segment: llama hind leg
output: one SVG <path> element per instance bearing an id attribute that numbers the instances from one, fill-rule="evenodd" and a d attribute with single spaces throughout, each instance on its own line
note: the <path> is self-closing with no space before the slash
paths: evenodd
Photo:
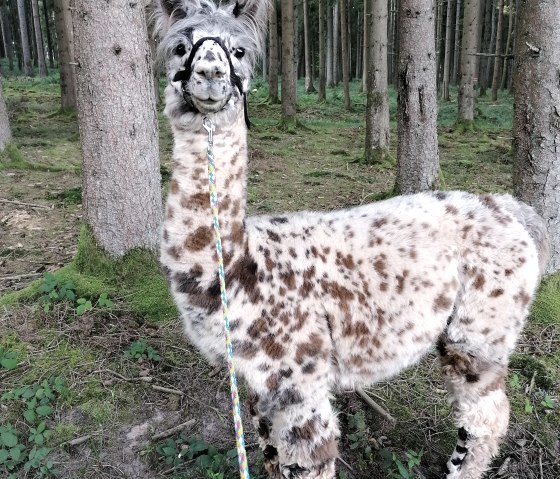
<path id="1" fill-rule="evenodd" d="M 501 440 L 506 435 L 509 418 L 509 405 L 505 392 L 505 380 L 507 369 L 504 365 L 477 362 L 474 357 L 459 350 L 448 344 L 442 354 L 442 362 L 446 385 L 450 392 L 458 434 L 457 444 L 446 466 L 446 479 L 480 479 L 488 467 L 490 460 L 497 454 Z"/>

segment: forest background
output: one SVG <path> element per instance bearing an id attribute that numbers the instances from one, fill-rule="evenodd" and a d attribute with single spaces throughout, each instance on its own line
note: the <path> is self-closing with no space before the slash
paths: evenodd
<path id="1" fill-rule="evenodd" d="M 143 1 L 0 0 L 2 97 L 0 103 L 0 477 L 236 478 L 226 372 L 211 368 L 182 337 L 178 317 L 153 253 L 158 241 L 138 234 L 131 239 L 106 235 L 111 223 L 122 221 L 121 203 L 141 231 L 161 220 L 161 204 L 151 212 L 135 211 L 137 195 L 147 194 L 126 178 L 151 147 L 160 164 L 141 174 L 155 175 L 165 197 L 170 175 L 172 138 L 160 104 L 166 82 L 157 63 L 150 60 L 144 86 L 152 88 L 138 115 L 157 111 L 158 128 L 148 127 L 131 140 L 118 128 L 89 154 L 84 145 L 93 117 L 82 114 L 90 103 L 99 104 L 123 126 L 131 116 L 114 101 L 87 93 L 108 69 L 154 57 L 158 39 L 151 39 Z M 536 207 L 550 222 L 555 255 L 513 359 L 507 384 L 513 410 L 510 431 L 488 477 L 555 478 L 559 476 L 560 312 L 559 140 L 560 119 L 560 5 L 555 1 L 491 0 L 410 1 L 406 0 L 283 0 L 271 11 L 266 49 L 251 87 L 249 111 L 252 121 L 248 204 L 250 214 L 306 209 L 332 209 L 381 200 L 401 192 L 440 189 L 514 193 Z M 435 352 L 407 373 L 365 391 L 397 420 L 377 413 L 352 391 L 335 398 L 343 430 L 340 478 L 436 478 L 456 439 Z M 114 175 L 101 188 L 124 201 L 96 202 L 89 188 L 98 165 L 112 163 Z M 89 36 L 82 22 L 84 12 L 119 20 L 126 28 L 116 31 L 108 20 L 106 33 Z M 253 476 L 265 477 L 254 431 L 247 426 Z M 100 65 L 97 79 L 83 74 L 85 64 Z M 108 224 L 96 224 L 97 212 L 109 213 Z M 124 96 L 130 87 L 125 81 L 117 95 Z"/>

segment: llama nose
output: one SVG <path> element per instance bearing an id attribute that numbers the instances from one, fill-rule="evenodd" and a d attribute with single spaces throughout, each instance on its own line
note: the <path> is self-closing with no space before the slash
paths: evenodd
<path id="1" fill-rule="evenodd" d="M 226 67 L 224 63 L 218 60 L 214 53 L 208 51 L 202 59 L 198 61 L 194 69 L 195 73 L 206 78 L 208 80 L 221 79 L 226 73 Z"/>

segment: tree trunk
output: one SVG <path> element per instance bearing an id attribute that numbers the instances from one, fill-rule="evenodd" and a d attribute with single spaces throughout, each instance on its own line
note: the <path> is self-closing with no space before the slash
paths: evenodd
<path id="1" fill-rule="evenodd" d="M 450 101 L 450 94 L 449 90 L 450 76 L 451 47 L 452 35 L 452 18 L 453 20 L 452 12 L 453 0 L 447 0 L 446 30 L 445 37 L 444 63 L 443 80 L 443 99 L 446 101 Z"/>
<path id="2" fill-rule="evenodd" d="M 490 48 L 492 31 L 493 13 L 493 0 L 487 0 L 485 4 L 484 20 L 484 24 L 482 37 L 481 52 L 487 53 L 491 53 L 491 48 Z M 480 62 L 479 84 L 480 88 L 479 96 L 485 96 L 488 85 L 487 79 L 488 77 L 488 73 L 489 63 L 487 58 L 483 58 Z"/>
<path id="3" fill-rule="evenodd" d="M 458 84 L 459 66 L 461 51 L 460 52 L 461 38 L 461 0 L 456 0 L 455 21 L 455 31 L 454 46 L 453 69 L 452 78 L 454 86 Z"/>
<path id="4" fill-rule="evenodd" d="M 439 91 L 441 85 L 440 80 L 441 74 L 440 72 L 442 63 L 441 59 L 442 48 L 441 50 L 443 27 L 443 0 L 435 0 L 436 6 L 436 17 L 434 27 L 436 32 L 435 39 L 436 70 L 436 83 L 438 91 Z"/>
<path id="5" fill-rule="evenodd" d="M 21 45 L 23 58 L 23 65 L 24 75 L 29 77 L 33 75 L 32 62 L 29 38 L 28 33 L 27 20 L 25 4 L 25 0 L 17 0 L 18 13 L 20 30 Z"/>
<path id="6" fill-rule="evenodd" d="M 278 27 L 277 18 L 277 5 L 275 0 L 271 4 L 269 19 L 269 58 L 270 56 L 269 65 L 269 73 L 268 78 L 269 92 L 268 101 L 272 104 L 276 104 L 280 103 L 279 96 L 279 87 L 278 83 L 279 63 Z"/>
<path id="7" fill-rule="evenodd" d="M 61 92 L 61 106 L 63 111 L 67 111 L 76 107 L 76 92 L 74 58 L 74 44 L 72 18 L 69 4 L 70 0 L 54 0 L 55 21 L 58 43 Z"/>
<path id="8" fill-rule="evenodd" d="M 389 126 L 389 115 L 387 73 L 387 26 L 388 8 L 386 0 L 371 0 L 368 4 L 369 8 L 370 28 L 372 32 L 371 39 L 367 94 L 366 117 L 365 160 L 366 164 L 382 163 L 388 155 L 390 133 Z"/>
<path id="9" fill-rule="evenodd" d="M 369 72 L 370 54 L 371 37 L 372 33 L 371 28 L 370 15 L 369 13 L 371 9 L 368 4 L 372 1 L 370 0 L 364 0 L 364 7 L 363 38 L 363 63 L 362 86 L 362 90 L 367 93 L 368 76 Z"/>
<path id="10" fill-rule="evenodd" d="M 514 187 L 515 195 L 535 208 L 547 223 L 552 242 L 552 256 L 547 272 L 551 274 L 560 270 L 560 84 L 558 80 L 560 76 L 560 18 L 557 0 L 520 0 L 519 6 L 518 26 L 515 49 L 515 93 L 513 135 L 514 139 Z"/>
<path id="11" fill-rule="evenodd" d="M 296 126 L 296 76 L 294 70 L 294 4 L 293 0 L 282 0 L 282 122 L 285 127 L 292 128 Z"/>
<path id="12" fill-rule="evenodd" d="M 498 96 L 498 91 L 501 74 L 502 58 L 497 55 L 502 55 L 503 21 L 504 0 L 498 0 L 498 20 L 496 34 L 495 52 L 496 56 L 494 59 L 494 67 L 492 85 L 492 101 L 496 103 Z"/>
<path id="13" fill-rule="evenodd" d="M 327 13 L 327 41 L 326 64 L 326 82 L 328 87 L 332 87 L 334 85 L 333 76 L 333 27 L 332 8 L 328 5 L 325 6 Z M 318 0 L 321 2 L 322 0 Z"/>
<path id="14" fill-rule="evenodd" d="M 514 11 L 513 9 L 512 0 L 509 0 L 508 7 L 508 24 L 507 37 L 504 52 L 505 56 L 509 54 L 511 45 L 513 24 Z M 504 57 L 503 60 L 501 82 L 501 88 L 503 91 L 506 87 L 506 81 L 508 66 L 510 60 L 508 57 Z M 560 14 L 560 9 L 558 13 Z"/>
<path id="15" fill-rule="evenodd" d="M 43 0 L 43 7 L 45 26 L 45 30 L 47 41 L 47 46 L 49 61 L 49 67 L 54 70 L 55 67 L 55 56 L 50 26 L 50 20 L 49 13 L 47 5 L 47 0 Z"/>
<path id="16" fill-rule="evenodd" d="M 156 250 L 158 246 L 162 214 L 161 183 L 158 147 L 158 130 L 154 94 L 151 54 L 148 42 L 144 8 L 141 3 L 124 0 L 101 2 L 94 0 L 75 0 L 72 11 L 75 44 L 78 109 L 82 153 L 84 208 L 85 216 L 99 245 L 113 257 L 120 257 L 132 248 L 143 247 Z"/>
<path id="17" fill-rule="evenodd" d="M 311 53 L 309 25 L 309 11 L 308 0 L 303 0 L 303 6 L 304 20 L 303 24 L 304 28 L 305 70 L 305 91 L 308 93 L 315 92 L 316 90 L 313 83 L 313 75 L 311 59 Z"/>
<path id="18" fill-rule="evenodd" d="M 477 63 L 476 58 L 473 54 L 478 52 L 479 37 L 480 5 L 479 0 L 465 0 L 464 8 L 463 35 L 461 53 L 461 70 L 458 100 L 458 121 L 468 125 L 472 125 L 474 118 L 474 96 L 475 80 L 477 72 L 476 67 Z"/>
<path id="19" fill-rule="evenodd" d="M 339 0 L 340 20 L 341 42 L 342 71 L 343 77 L 344 101 L 345 110 L 351 110 L 351 104 L 349 90 L 349 67 L 348 40 L 347 15 L 346 14 L 346 0 Z"/>
<path id="20" fill-rule="evenodd" d="M 45 58 L 45 52 L 39 13 L 38 0 L 31 0 L 32 8 L 35 37 L 37 48 L 37 55 L 38 63 L 39 75 L 44 77 L 48 75 Z"/>
<path id="21" fill-rule="evenodd" d="M 340 72 L 339 74 L 340 66 L 339 52 L 340 38 L 340 25 L 339 6 L 338 1 L 335 0 L 335 4 L 333 7 L 333 83 L 336 87 L 340 80 Z"/>
<path id="22" fill-rule="evenodd" d="M 398 133 L 396 191 L 400 194 L 408 194 L 437 188 L 439 165 L 437 131 L 437 111 L 436 67 L 434 43 L 434 20 L 435 10 L 433 0 L 400 0 L 401 18 L 399 34 L 398 86 L 398 109 L 397 113 Z M 407 15 L 406 11 L 414 11 L 415 15 Z"/>
<path id="23" fill-rule="evenodd" d="M 0 152 L 3 152 L 6 146 L 11 140 L 12 136 L 6 104 L 2 86 L 0 82 Z"/>
<path id="24" fill-rule="evenodd" d="M 5 47 L 6 54 L 8 59 L 9 70 L 12 71 L 14 68 L 14 56 L 13 47 L 12 32 L 10 18 L 10 14 L 8 6 L 6 3 L 6 0 L 2 0 L 1 7 L 1 13 L 0 11 L 1 18 L 2 36 Z"/>
<path id="25" fill-rule="evenodd" d="M 326 19 L 327 5 L 326 0 L 319 0 L 319 10 L 318 14 L 319 18 L 319 88 L 318 101 L 325 101 L 326 99 L 326 58 L 327 54 L 326 49 L 326 32 L 325 30 L 327 18 Z"/>

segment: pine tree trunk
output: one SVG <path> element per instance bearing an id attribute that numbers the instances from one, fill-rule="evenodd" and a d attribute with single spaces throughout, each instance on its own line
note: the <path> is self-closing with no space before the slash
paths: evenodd
<path id="1" fill-rule="evenodd" d="M 326 68 L 327 50 L 326 46 L 327 40 L 326 30 L 327 12 L 327 4 L 326 0 L 319 0 L 319 10 L 318 14 L 319 18 L 319 88 L 318 101 L 321 102 L 326 100 L 326 86 L 327 82 L 326 77 Z"/>
<path id="2" fill-rule="evenodd" d="M 6 146 L 11 140 L 12 136 L 6 104 L 2 86 L 0 82 L 0 152 L 3 152 Z"/>
<path id="3" fill-rule="evenodd" d="M 346 110 L 351 110 L 351 104 L 349 90 L 349 69 L 348 36 L 348 30 L 346 10 L 346 0 L 340 0 L 339 3 L 340 20 L 341 42 L 341 58 L 344 94 L 344 105 Z"/>
<path id="4" fill-rule="evenodd" d="M 313 74 L 311 60 L 311 53 L 309 25 L 309 11 L 308 0 L 303 0 L 303 13 L 304 21 L 303 25 L 304 29 L 304 44 L 305 66 L 305 90 L 307 93 L 316 92 L 313 82 Z"/>
<path id="5" fill-rule="evenodd" d="M 367 7 L 368 0 L 364 0 L 363 11 L 363 34 L 362 57 L 362 61 L 363 65 L 362 72 L 362 91 L 367 93 L 367 86 L 368 64 L 368 58 L 369 52 L 368 48 L 370 31 L 369 33 L 368 10 L 368 5 Z"/>
<path id="6" fill-rule="evenodd" d="M 470 125 L 474 122 L 474 96 L 475 80 L 477 72 L 476 67 L 477 65 L 476 58 L 473 54 L 478 52 L 479 35 L 480 7 L 479 0 L 465 0 L 464 8 L 463 35 L 461 53 L 461 65 L 460 80 L 458 100 L 458 122 Z"/>
<path id="7" fill-rule="evenodd" d="M 436 67 L 434 43 L 434 20 L 435 10 L 433 0 L 400 0 L 401 20 L 399 35 L 398 88 L 398 109 L 397 113 L 398 133 L 396 191 L 400 194 L 407 194 L 436 189 L 437 185 L 439 166 L 437 131 L 437 110 Z M 414 11 L 415 15 L 406 15 L 406 11 Z"/>
<path id="8" fill-rule="evenodd" d="M 296 123 L 296 75 L 294 69 L 294 4 L 293 0 L 282 0 L 282 122 L 286 127 L 291 128 L 295 127 Z"/>
<path id="9" fill-rule="evenodd" d="M 514 13 L 512 4 L 512 0 L 509 0 L 508 7 L 508 24 L 507 37 L 505 45 L 504 54 L 507 55 L 510 53 L 511 44 L 513 28 L 513 21 Z M 507 56 L 503 58 L 502 72 L 501 81 L 501 88 L 503 91 L 506 87 L 508 64 L 510 63 L 510 59 Z M 558 13 L 560 16 L 560 8 Z"/>
<path id="10" fill-rule="evenodd" d="M 38 63 L 39 75 L 44 77 L 48 75 L 45 58 L 45 52 L 39 13 L 38 0 L 31 0 L 33 17 L 34 28 L 35 34 L 35 39 L 37 47 L 37 55 Z"/>
<path id="11" fill-rule="evenodd" d="M 326 68 L 326 82 L 328 87 L 332 87 L 334 85 L 333 78 L 333 27 L 332 8 L 328 5 L 326 5 L 327 15 L 326 22 L 327 20 L 327 35 Z M 322 0 L 318 0 L 321 2 Z"/>
<path id="12" fill-rule="evenodd" d="M 456 0 L 455 21 L 455 29 L 454 50 L 453 65 L 452 80 L 454 85 L 458 85 L 459 67 L 461 51 L 460 47 L 461 43 L 461 0 Z"/>
<path id="13" fill-rule="evenodd" d="M 10 14 L 6 0 L 2 0 L 0 13 L 1 17 L 2 36 L 8 61 L 9 70 L 12 71 L 14 68 L 14 56 L 13 45 L 12 32 L 10 18 Z"/>
<path id="14" fill-rule="evenodd" d="M 333 7 L 333 83 L 336 87 L 339 83 L 340 79 L 340 56 L 339 52 L 340 38 L 340 24 L 339 5 L 337 0 L 335 0 L 335 4 Z"/>
<path id="15" fill-rule="evenodd" d="M 449 93 L 450 75 L 451 48 L 452 34 L 452 26 L 453 14 L 452 16 L 453 8 L 453 0 L 447 0 L 446 30 L 445 39 L 444 61 L 443 82 L 443 99 L 446 101 L 450 101 L 450 91 Z"/>
<path id="16" fill-rule="evenodd" d="M 74 60 L 74 44 L 72 20 L 71 12 L 69 6 L 70 0 L 54 0 L 55 24 L 57 36 L 61 91 L 61 96 L 62 110 L 67 111 L 76 107 L 76 92 Z"/>
<path id="17" fill-rule="evenodd" d="M 268 101 L 272 104 L 276 104 L 280 103 L 279 96 L 279 86 L 278 82 L 279 66 L 279 47 L 278 34 L 277 11 L 277 5 L 275 0 L 271 4 L 269 19 L 269 55 L 270 59 L 269 64 L 269 73 L 268 78 L 269 92 Z"/>
<path id="18" fill-rule="evenodd" d="M 399 6 L 399 0 L 392 0 L 393 16 L 393 27 L 392 36 L 393 52 L 391 58 L 391 67 L 392 73 L 391 80 L 392 84 L 396 86 L 397 82 L 397 72 L 398 68 L 397 66 L 399 49 L 398 40 L 398 26 L 400 22 L 398 4 Z"/>
<path id="19" fill-rule="evenodd" d="M 161 181 L 159 166 L 158 129 L 153 86 L 152 63 L 145 19 L 145 11 L 141 3 L 119 0 L 100 2 L 96 0 L 74 0 L 72 12 L 75 45 L 78 112 L 82 153 L 84 209 L 85 216 L 99 245 L 113 257 L 120 257 L 133 248 L 142 247 L 154 250 L 158 248 L 162 214 Z"/>
<path id="20" fill-rule="evenodd" d="M 497 0 L 488 0 L 492 2 L 491 30 L 490 39 L 490 47 L 488 53 L 495 53 L 496 27 Z M 491 87 L 491 83 L 493 76 L 494 57 L 488 57 L 487 62 L 487 68 L 486 85 Z"/>
<path id="21" fill-rule="evenodd" d="M 23 53 L 21 43 L 21 37 L 19 25 L 19 16 L 17 12 L 18 8 L 17 4 L 17 0 L 6 0 L 9 9 L 12 13 L 10 16 L 13 35 L 12 36 L 14 44 L 14 50 L 16 57 L 18 69 L 20 72 L 23 71 Z"/>
<path id="22" fill-rule="evenodd" d="M 19 19 L 20 33 L 22 53 L 23 58 L 22 59 L 24 75 L 29 77 L 33 76 L 32 61 L 28 31 L 26 11 L 25 4 L 25 0 L 17 0 L 18 14 Z"/>
<path id="23" fill-rule="evenodd" d="M 503 21 L 504 0 L 498 0 L 498 20 L 496 32 L 495 54 L 496 56 L 494 60 L 494 67 L 492 85 L 492 101 L 496 103 L 498 96 L 498 91 L 501 74 L 502 58 L 497 55 L 502 55 L 502 43 Z"/>
<path id="24" fill-rule="evenodd" d="M 50 23 L 50 19 L 47 4 L 47 0 L 43 0 L 43 9 L 45 26 L 45 30 L 47 41 L 47 46 L 49 61 L 49 67 L 54 70 L 55 67 L 55 57 L 53 43 L 51 34 Z"/>
<path id="25" fill-rule="evenodd" d="M 442 63 L 442 51 L 441 46 L 442 42 L 443 22 L 443 0 L 434 0 L 436 5 L 436 17 L 434 26 L 436 31 L 435 40 L 436 69 L 436 81 L 438 92 L 440 89 L 441 84 L 440 81 L 441 76 L 440 72 Z"/>
<path id="26" fill-rule="evenodd" d="M 487 53 L 491 53 L 490 47 L 492 27 L 493 15 L 493 0 L 487 0 L 485 4 L 484 20 L 484 24 L 481 48 L 481 51 Z M 479 96 L 485 96 L 488 85 L 487 79 L 488 77 L 488 70 L 489 64 L 487 58 L 483 58 L 480 62 L 480 68 L 479 81 L 480 91 Z"/>
<path id="27" fill-rule="evenodd" d="M 548 274 L 560 271 L 560 81 L 560 18 L 557 0 L 519 0 L 518 25 L 515 46 L 515 93 L 513 135 L 514 139 L 514 187 L 515 195 L 535 208 L 547 223 L 552 242 L 552 257 L 548 267 Z"/>
<path id="28" fill-rule="evenodd" d="M 387 73 L 387 26 L 388 8 L 386 0 L 373 0 L 368 2 L 372 34 L 370 39 L 371 43 L 370 50 L 370 61 L 368 77 L 366 115 L 365 162 L 368 164 L 381 163 L 387 158 L 388 154 L 390 136 Z"/>

